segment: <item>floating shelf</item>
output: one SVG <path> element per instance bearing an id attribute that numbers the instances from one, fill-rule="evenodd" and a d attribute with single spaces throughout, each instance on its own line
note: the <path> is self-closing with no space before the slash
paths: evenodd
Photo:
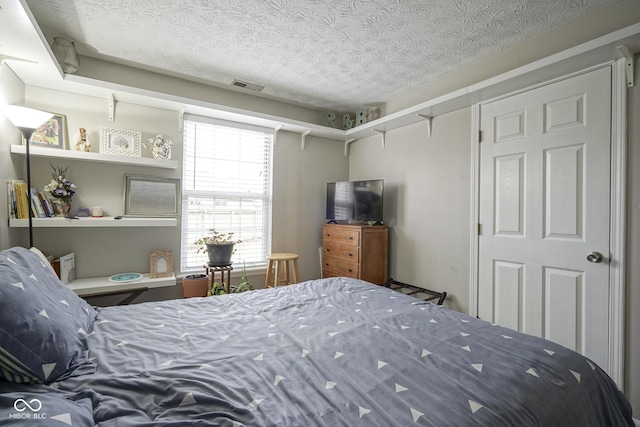
<path id="1" fill-rule="evenodd" d="M 144 274 L 142 279 L 134 282 L 120 283 L 109 282 L 109 277 L 100 277 L 76 279 L 66 286 L 80 296 L 90 295 L 94 296 L 102 294 L 107 295 L 111 293 L 133 291 L 142 288 L 152 288 L 172 286 L 176 285 L 176 279 L 175 275 L 168 277 L 151 279 L 149 274 Z"/>
<path id="2" fill-rule="evenodd" d="M 174 160 L 159 160 L 150 158 L 132 157 L 123 156 L 99 153 L 65 150 L 33 146 L 30 146 L 30 157 L 38 157 L 55 158 L 85 161 L 103 163 L 120 164 L 149 167 L 171 169 L 176 169 L 178 166 L 178 161 Z M 18 145 L 11 145 L 11 153 L 22 155 L 26 155 L 26 146 Z"/>
<path id="3" fill-rule="evenodd" d="M 114 217 L 104 217 L 100 218 L 84 217 L 73 219 L 58 217 L 53 218 L 32 218 L 33 228 L 61 228 L 65 227 L 74 228 L 94 228 L 117 227 L 121 228 L 126 227 L 175 227 L 177 224 L 177 218 L 130 218 L 128 217 L 116 220 Z M 28 219 L 9 219 L 9 227 L 19 227 L 28 228 Z"/>

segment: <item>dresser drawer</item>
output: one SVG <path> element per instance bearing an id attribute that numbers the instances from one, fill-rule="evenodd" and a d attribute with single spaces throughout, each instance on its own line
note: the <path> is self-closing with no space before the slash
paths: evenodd
<path id="1" fill-rule="evenodd" d="M 340 227 L 325 227 L 323 237 L 323 242 L 332 242 L 351 245 L 358 246 L 360 243 L 360 231 L 355 229 L 343 229 Z"/>
<path id="2" fill-rule="evenodd" d="M 359 270 L 359 264 L 357 263 L 326 256 L 323 259 L 323 273 L 325 270 L 333 273 L 332 276 L 344 276 L 349 277 L 358 278 Z"/>
<path id="3" fill-rule="evenodd" d="M 324 269 L 322 271 L 322 278 L 341 277 L 348 277 L 352 278 L 357 279 L 357 274 L 349 273 L 341 273 L 330 270 Z"/>
<path id="4" fill-rule="evenodd" d="M 359 252 L 359 247 L 342 244 L 337 243 L 332 241 L 325 241 L 323 245 L 323 256 L 329 256 L 358 263 L 360 261 Z"/>

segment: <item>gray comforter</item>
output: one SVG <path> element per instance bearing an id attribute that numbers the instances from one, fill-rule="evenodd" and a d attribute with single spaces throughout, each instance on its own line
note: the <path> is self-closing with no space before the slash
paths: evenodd
<path id="1" fill-rule="evenodd" d="M 555 343 L 512 331 L 375 285 L 352 279 L 334 278 L 236 295 L 168 301 L 102 309 L 89 336 L 90 353 L 98 367 L 97 372 L 46 385 L 33 386 L 0 384 L 0 406 L 13 404 L 19 398 L 28 402 L 31 395 L 40 397 L 48 417 L 46 425 L 70 425 L 53 423 L 66 413 L 81 426 L 93 417 L 97 426 L 164 426 L 168 425 L 269 426 L 633 426 L 629 404 L 607 375 L 588 359 Z"/>

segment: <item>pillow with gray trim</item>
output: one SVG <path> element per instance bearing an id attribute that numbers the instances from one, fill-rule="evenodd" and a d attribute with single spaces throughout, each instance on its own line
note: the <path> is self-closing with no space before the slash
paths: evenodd
<path id="1" fill-rule="evenodd" d="M 41 259 L 38 254 L 21 247 L 15 247 L 0 252 L 0 380 L 19 383 L 48 383 L 66 378 L 95 372 L 96 366 L 89 358 L 87 335 L 91 330 L 98 312 L 91 306 L 64 285 Z"/>

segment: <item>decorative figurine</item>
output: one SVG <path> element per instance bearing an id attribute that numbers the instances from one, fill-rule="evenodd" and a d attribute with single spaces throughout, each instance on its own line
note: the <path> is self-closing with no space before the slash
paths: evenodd
<path id="1" fill-rule="evenodd" d="M 76 138 L 75 150 L 77 151 L 90 152 L 91 144 L 87 142 L 86 131 L 84 128 L 79 128 L 78 134 L 77 132 L 75 140 Z"/>

